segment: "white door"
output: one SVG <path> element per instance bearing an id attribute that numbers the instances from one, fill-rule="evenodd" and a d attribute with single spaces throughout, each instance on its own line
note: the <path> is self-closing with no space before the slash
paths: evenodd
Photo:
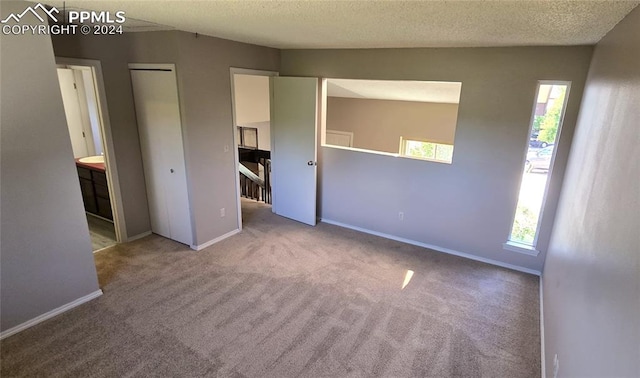
<path id="1" fill-rule="evenodd" d="M 272 81 L 273 89 L 271 127 L 273 141 L 272 150 L 272 169 L 273 211 L 277 214 L 310 225 L 316 225 L 316 196 L 317 182 L 316 178 L 317 138 L 317 78 L 273 77 Z"/>
<path id="2" fill-rule="evenodd" d="M 136 69 L 130 69 L 139 132 L 152 228 L 152 232 L 189 245 L 193 242 L 188 197 L 182 133 L 176 76 L 173 70 Z"/>
<path id="3" fill-rule="evenodd" d="M 65 112 L 73 150 L 74 158 L 85 157 L 89 155 L 84 127 L 81 109 L 77 90 L 74 77 L 74 73 L 72 69 L 57 68 L 57 70 Z"/>

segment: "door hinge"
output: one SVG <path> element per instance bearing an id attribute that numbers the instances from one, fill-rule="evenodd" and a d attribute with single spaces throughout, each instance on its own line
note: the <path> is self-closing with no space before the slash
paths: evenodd
<path id="1" fill-rule="evenodd" d="M 77 89 L 77 86 L 75 82 L 73 83 L 74 89 L 78 90 Z"/>
<path id="2" fill-rule="evenodd" d="M 82 134 L 83 138 L 86 138 L 85 132 L 83 130 Z"/>

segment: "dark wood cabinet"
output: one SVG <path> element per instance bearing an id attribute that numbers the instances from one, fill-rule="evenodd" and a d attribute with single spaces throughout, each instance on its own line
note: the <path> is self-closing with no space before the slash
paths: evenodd
<path id="1" fill-rule="evenodd" d="M 113 217 L 107 184 L 106 173 L 100 170 L 90 168 L 86 166 L 81 166 L 77 164 L 77 168 L 85 211 L 113 221 Z"/>
<path id="2" fill-rule="evenodd" d="M 80 177 L 80 184 L 84 206 L 86 211 L 92 213 L 97 214 L 97 207 L 93 185 L 92 181 L 84 178 Z"/>

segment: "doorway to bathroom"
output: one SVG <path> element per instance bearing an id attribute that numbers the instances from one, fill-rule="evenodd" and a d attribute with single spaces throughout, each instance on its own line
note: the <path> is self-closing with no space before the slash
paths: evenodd
<path id="1" fill-rule="evenodd" d="M 122 212 L 117 189 L 117 179 L 108 124 L 108 118 L 100 65 L 99 61 L 57 58 L 57 71 L 74 158 L 93 250 L 95 252 L 114 245 L 122 240 L 124 235 L 124 227 L 121 216 Z"/>

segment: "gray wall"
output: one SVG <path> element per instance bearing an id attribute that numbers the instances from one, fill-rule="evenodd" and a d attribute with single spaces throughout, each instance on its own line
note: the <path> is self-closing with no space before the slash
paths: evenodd
<path id="1" fill-rule="evenodd" d="M 134 47 L 128 34 L 111 36 L 52 36 L 53 44 L 56 56 L 61 57 L 81 58 L 101 60 L 107 105 L 109 112 L 110 122 L 123 205 L 127 237 L 131 237 L 141 234 L 150 230 L 150 225 L 139 140 L 129 73 L 127 65 L 129 53 Z M 165 38 L 164 42 L 167 52 L 175 51 L 175 42 L 169 38 Z"/>
<path id="2" fill-rule="evenodd" d="M 274 49 L 176 31 L 132 33 L 120 37 L 71 36 L 53 37 L 56 56 L 93 59 L 100 60 L 102 64 L 119 174 L 128 235 L 135 235 L 150 229 L 142 163 L 129 74 L 127 63 L 175 63 L 177 68 L 190 199 L 195 230 L 195 244 L 203 244 L 237 228 L 236 199 L 233 144 L 233 125 L 231 111 L 230 67 L 250 68 L 277 71 L 279 64 L 279 51 Z M 226 217 L 220 218 L 219 208 L 226 208 Z M 229 152 L 224 152 L 225 146 L 229 146 Z"/>
<path id="3" fill-rule="evenodd" d="M 270 91 L 269 76 L 234 74 L 234 103 L 236 115 L 236 126 L 242 126 L 256 128 L 258 135 L 258 149 L 271 151 L 270 118 Z M 240 143 L 239 138 L 236 142 Z"/>
<path id="4" fill-rule="evenodd" d="M 327 130 L 333 130 L 353 132 L 353 147 L 363 149 L 399 154 L 400 137 L 407 139 L 425 139 L 433 142 L 454 144 L 454 140 L 458 110 L 458 104 L 436 103 L 371 99 L 328 97 L 327 101 L 326 124 Z"/>
<path id="5" fill-rule="evenodd" d="M 86 220 L 57 76 L 52 45 L 48 36 L 27 34 L 23 36 L 0 35 L 2 97 L 1 102 L 1 133 L 0 137 L 1 165 L 1 251 L 0 296 L 1 320 L 0 329 L 4 331 L 96 291 L 99 289 Z M 2 18 L 13 12 L 22 12 L 29 3 L 21 2 L 3 2 L 1 12 Z"/>
<path id="6" fill-rule="evenodd" d="M 265 76 L 234 74 L 234 86 L 236 117 L 236 124 L 240 126 L 254 123 L 270 121 L 270 90 L 269 77 Z"/>
<path id="7" fill-rule="evenodd" d="M 339 50 L 283 50 L 281 57 L 281 75 L 296 76 L 315 76 L 333 78 L 461 81 L 462 86 L 452 165 L 369 154 L 324 147 L 320 164 L 320 213 L 323 218 L 518 266 L 540 271 L 544 260 L 583 87 L 593 47 L 567 47 Z M 503 250 L 502 245 L 507 239 L 516 206 L 537 80 L 569 80 L 573 83 L 542 225 L 538 246 L 542 252 L 536 257 Z M 399 221 L 399 211 L 404 211 L 404 221 Z"/>
<path id="8" fill-rule="evenodd" d="M 553 356 L 558 353 L 560 364 L 558 377 L 640 377 L 640 83 L 640 8 L 636 8 L 597 45 L 590 69 L 562 192 L 557 218 L 544 270 L 543 282 L 546 365 L 547 377 L 553 377 Z"/>
<path id="9" fill-rule="evenodd" d="M 234 129 L 232 117 L 231 85 L 229 68 L 234 67 L 278 71 L 280 60 L 279 50 L 234 42 L 210 37 L 196 37 L 190 33 L 179 32 L 180 60 L 178 68 L 178 74 L 181 81 L 180 94 L 184 109 L 188 172 L 191 183 L 191 198 L 195 219 L 197 244 L 202 244 L 238 228 L 237 203 L 235 184 L 238 180 L 238 172 L 235 170 L 233 144 Z M 219 218 L 219 208 L 226 208 L 226 218 Z M 224 152 L 224 146 L 229 146 L 229 152 Z"/>

